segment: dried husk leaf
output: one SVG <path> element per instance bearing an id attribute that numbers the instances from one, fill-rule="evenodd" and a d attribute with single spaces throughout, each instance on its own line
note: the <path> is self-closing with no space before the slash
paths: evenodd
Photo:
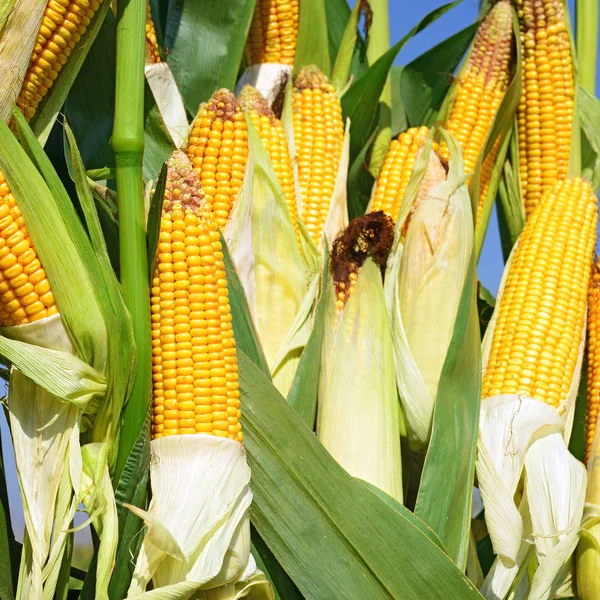
<path id="1" fill-rule="evenodd" d="M 270 105 L 272 105 L 281 87 L 286 81 L 291 79 L 293 68 L 291 65 L 285 65 L 277 63 L 264 63 L 250 66 L 246 69 L 237 83 L 235 92 L 237 96 L 246 84 L 253 86 L 263 95 Z"/>

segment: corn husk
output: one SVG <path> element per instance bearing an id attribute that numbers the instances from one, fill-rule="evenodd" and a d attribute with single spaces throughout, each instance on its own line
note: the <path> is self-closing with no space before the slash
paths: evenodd
<path id="1" fill-rule="evenodd" d="M 185 106 L 169 65 L 165 62 L 145 64 L 145 76 L 165 125 L 176 148 L 180 148 L 184 146 L 187 140 L 189 128 Z"/>
<path id="2" fill-rule="evenodd" d="M 312 328 L 312 315 L 318 287 L 317 282 L 318 261 L 317 252 L 304 227 L 300 227 L 302 246 L 298 244 L 293 224 L 284 196 L 266 152 L 254 127 L 248 118 L 249 145 L 250 153 L 243 187 L 224 233 L 250 305 L 250 310 L 275 384 L 285 396 L 289 391 L 305 344 Z"/>
<path id="3" fill-rule="evenodd" d="M 374 485 L 399 501 L 403 502 L 401 457 L 400 448 L 399 407 L 394 378 L 394 367 L 391 332 L 386 310 L 380 269 L 369 257 L 361 268 L 354 288 L 340 316 L 333 292 L 333 280 L 329 280 L 326 292 L 329 296 L 326 307 L 324 338 L 318 400 L 317 435 L 322 444 L 349 473 Z"/>
<path id="4" fill-rule="evenodd" d="M 199 590 L 214 590 L 206 597 L 223 598 L 236 598 L 236 584 L 246 578 L 260 578 L 259 574 L 249 572 L 253 564 L 250 553 L 249 508 L 252 498 L 250 487 L 250 473 L 243 446 L 237 442 L 215 436 L 200 434 L 172 436 L 151 441 L 152 458 L 150 472 L 152 491 L 152 500 L 147 511 L 131 506 L 127 506 L 145 521 L 146 530 L 127 598 L 187 598 Z M 143 593 L 150 580 L 154 581 L 154 591 Z"/>
<path id="5" fill-rule="evenodd" d="M 1 338 L 2 352 L 12 363 L 8 397 L 9 415 L 27 533 L 17 594 L 17 598 L 33 598 L 52 597 L 65 546 L 65 532 L 73 518 L 78 502 L 73 500 L 79 492 L 82 464 L 79 442 L 79 424 L 82 412 L 98 397 L 103 397 L 106 390 L 106 384 L 101 375 L 72 355 L 73 348 L 59 314 L 30 324 L 3 329 L 3 334 L 12 338 Z"/>
<path id="6" fill-rule="evenodd" d="M 293 66 L 274 63 L 265 63 L 249 66 L 244 72 L 237 83 L 235 91 L 236 95 L 240 93 L 244 85 L 248 84 L 254 87 L 263 95 L 270 105 L 272 105 L 280 90 L 292 76 Z"/>
<path id="7" fill-rule="evenodd" d="M 499 565 L 488 574 L 484 587 L 486 598 L 504 598 L 513 584 L 511 577 L 521 576 L 530 547 L 533 543 L 539 565 L 530 584 L 529 598 L 548 598 L 550 594 L 571 595 L 570 558 L 577 544 L 583 511 L 586 482 L 585 467 L 567 451 L 583 356 L 585 328 L 581 332 L 580 350 L 570 391 L 558 410 L 525 394 L 493 396 L 482 401 L 476 470 L 486 514 L 486 522 Z M 487 329 L 482 346 L 482 363 L 485 370 L 497 317 L 496 310 Z M 496 305 L 500 306 L 505 282 L 514 254 L 514 248 L 505 269 Z M 518 492 L 523 475 L 524 494 Z"/>
<path id="8" fill-rule="evenodd" d="M 473 224 L 469 196 L 465 185 L 460 151 L 453 137 L 444 134 L 451 151 L 450 171 L 446 177 L 437 155 L 431 153 L 431 136 L 416 161 L 396 225 L 396 240 L 388 264 L 386 279 L 386 301 L 391 318 L 397 383 L 403 407 L 409 443 L 414 450 L 421 450 L 426 447 L 430 434 L 438 382 L 454 330 L 454 324 L 466 278 L 473 246 Z M 404 240 L 401 233 L 409 213 L 414 206 L 414 211 Z"/>
<path id="9" fill-rule="evenodd" d="M 4 25 L 0 30 L 0 80 L 2 84 L 0 92 L 0 118 L 8 123 L 12 116 L 12 110 L 21 89 L 23 81 L 27 71 L 38 32 L 47 2 L 43 0 L 19 0 L 14 5 Z"/>

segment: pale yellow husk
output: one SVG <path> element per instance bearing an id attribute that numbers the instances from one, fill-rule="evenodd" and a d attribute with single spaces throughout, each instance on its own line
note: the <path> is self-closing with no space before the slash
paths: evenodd
<path id="1" fill-rule="evenodd" d="M 327 298 L 318 403 L 317 424 L 317 435 L 322 444 L 349 473 L 374 485 L 399 501 L 403 503 L 399 405 L 395 383 L 392 337 L 386 309 L 380 268 L 369 258 L 360 269 L 357 281 L 342 313 L 338 313 L 331 278 L 327 283 Z"/>
<path id="2" fill-rule="evenodd" d="M 243 446 L 235 441 L 204 434 L 165 437 L 151 441 L 152 457 L 150 471 L 152 499 L 147 512 L 132 506 L 127 506 L 145 521 L 146 529 L 127 598 L 187 598 L 200 590 L 219 590 L 223 598 L 235 598 L 237 584 L 249 576 L 248 569 L 251 564 L 248 510 L 252 499 L 250 488 L 250 471 Z M 153 581 L 154 591 L 144 593 L 149 580 Z M 260 579 L 260 574 L 253 572 L 252 576 Z"/>

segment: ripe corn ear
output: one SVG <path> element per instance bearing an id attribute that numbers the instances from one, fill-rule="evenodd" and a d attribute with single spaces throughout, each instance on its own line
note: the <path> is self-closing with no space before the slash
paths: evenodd
<path id="1" fill-rule="evenodd" d="M 293 96 L 293 132 L 297 157 L 299 181 L 301 194 L 301 217 L 311 237 L 316 243 L 320 242 L 329 211 L 339 169 L 344 140 L 344 126 L 339 96 L 324 74 L 315 65 L 303 68 L 295 82 Z"/>
<path id="2" fill-rule="evenodd" d="M 600 320 L 600 261 L 596 261 L 593 266 L 588 298 L 587 341 L 587 356 L 588 360 L 587 375 L 586 433 L 585 454 L 584 462 L 587 464 L 591 454 L 598 416 L 598 410 L 600 406 L 600 338 L 599 334 Z"/>
<path id="3" fill-rule="evenodd" d="M 295 54 L 298 31 L 299 13 L 299 0 L 258 0 L 255 8 L 247 43 L 247 53 L 249 65 L 269 63 L 275 63 L 289 65 L 293 65 Z"/>
<path id="4" fill-rule="evenodd" d="M 146 31 L 146 47 L 147 61 L 154 64 L 162 62 L 161 61 L 160 53 L 157 41 L 156 33 L 152 17 L 151 10 L 150 1 L 148 0 L 147 4 L 146 23 L 145 29 Z"/>
<path id="5" fill-rule="evenodd" d="M 410 179 L 418 152 L 422 149 L 429 134 L 429 129 L 425 127 L 413 127 L 402 133 L 391 143 L 378 178 L 371 210 L 375 211 L 382 210 L 396 221 L 398 217 L 403 197 Z M 438 150 L 438 144 L 434 143 L 432 149 Z"/>
<path id="6" fill-rule="evenodd" d="M 465 173 L 473 173 L 509 83 L 509 72 L 512 53 L 512 9 L 510 0 L 500 0 L 491 9 L 478 29 L 469 59 L 458 81 L 458 87 L 445 128 L 456 137 L 463 150 Z M 493 167 L 500 144 L 496 143 L 483 165 L 477 213 L 477 222 L 479 222 Z M 449 160 L 449 149 L 442 144 L 441 153 L 445 160 Z"/>
<path id="7" fill-rule="evenodd" d="M 62 68 L 66 63 L 73 49 L 85 32 L 91 20 L 103 0 L 49 0 L 45 10 L 24 82 L 17 101 L 17 105 L 28 121 L 34 116 L 43 98 L 53 84 Z"/>
<path id="8" fill-rule="evenodd" d="M 522 192 L 526 215 L 530 215 L 544 193 L 567 174 L 569 161 L 574 109 L 574 81 L 571 51 L 563 1 L 539 0 L 517 0 L 523 62 L 522 68 L 523 78 L 522 94 L 518 110 L 519 166 Z"/>
<path id="9" fill-rule="evenodd" d="M 557 183 L 545 193 L 527 222 L 514 252 L 501 299 L 482 384 L 482 398 L 505 394 L 523 394 L 546 403 L 558 409 L 569 394 L 577 364 L 586 312 L 587 294 L 597 221 L 597 203 L 589 183 L 580 178 L 568 178 Z"/>
<path id="10" fill-rule="evenodd" d="M 24 325 L 58 313 L 52 289 L 39 259 L 16 201 L 2 172 L 0 172 L 0 326 Z"/>
<path id="11" fill-rule="evenodd" d="M 215 222 L 207 211 L 198 178 L 184 153 L 176 153 L 168 162 L 168 174 L 157 255 L 151 293 L 153 359 L 153 402 L 152 435 L 154 439 L 169 435 L 204 433 L 242 441 L 240 418 L 240 398 L 236 352 L 220 236 Z"/>
<path id="12" fill-rule="evenodd" d="M 287 137 L 281 121 L 277 118 L 264 97 L 253 87 L 246 85 L 240 95 L 240 104 L 243 110 L 246 111 L 258 134 L 267 152 L 279 183 L 282 189 L 295 231 L 298 242 L 300 245 L 300 230 L 298 220 L 298 211 L 293 167 L 289 150 Z"/>
<path id="13" fill-rule="evenodd" d="M 237 196 L 242 186 L 245 169 L 248 157 L 248 135 L 244 114 L 234 95 L 225 88 L 216 91 L 207 103 L 202 105 L 194 121 L 186 152 L 200 180 L 207 209 L 213 213 L 216 224 L 220 229 L 227 223 Z"/>

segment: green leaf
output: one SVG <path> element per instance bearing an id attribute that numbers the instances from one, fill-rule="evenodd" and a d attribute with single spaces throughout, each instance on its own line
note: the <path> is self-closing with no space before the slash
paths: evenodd
<path id="1" fill-rule="evenodd" d="M 329 252 L 324 252 L 323 265 L 321 280 L 321 290 L 316 309 L 312 332 L 304 350 L 291 388 L 287 398 L 288 402 L 296 411 L 306 425 L 312 430 L 314 426 L 316 413 L 320 371 L 322 356 L 322 346 L 324 322 L 326 309 L 326 295 L 322 288 L 329 279 Z"/>
<path id="2" fill-rule="evenodd" d="M 495 306 L 496 300 L 489 290 L 487 289 L 478 280 L 477 289 L 477 308 L 479 317 L 480 331 L 481 338 L 483 339 L 484 334 L 491 319 Z"/>
<path id="3" fill-rule="evenodd" d="M 66 63 L 61 69 L 57 78 L 40 104 L 36 113 L 30 121 L 30 125 L 36 136 L 44 142 L 49 134 L 54 122 L 66 99 L 70 89 L 82 66 L 87 54 L 94 42 L 104 19 L 110 8 L 110 2 L 102 2 L 80 40 L 70 54 Z"/>
<path id="4" fill-rule="evenodd" d="M 406 517 L 376 496 L 360 482 L 349 476 L 329 455 L 295 412 L 250 359 L 241 350 L 238 355 L 245 443 L 252 469 L 254 502 L 250 514 L 256 529 L 304 596 L 317 600 L 330 600 L 334 598 L 386 598 L 468 599 L 481 597 L 474 587 L 443 552 Z"/>
<path id="5" fill-rule="evenodd" d="M 256 561 L 258 568 L 263 571 L 273 586 L 275 594 L 275 600 L 302 600 L 304 598 L 293 582 L 277 561 L 268 547 L 257 532 L 254 527 L 251 527 L 252 549 L 252 554 Z"/>
<path id="6" fill-rule="evenodd" d="M 350 220 L 356 217 L 364 215 L 368 205 L 375 179 L 367 167 L 367 156 L 376 133 L 374 130 L 361 150 L 351 164 L 348 175 L 347 189 L 348 197 L 348 211 Z"/>
<path id="7" fill-rule="evenodd" d="M 392 93 L 392 120 L 391 124 L 392 130 L 392 138 L 403 132 L 409 127 L 407 114 L 404 106 L 401 87 L 402 73 L 404 66 L 393 66 L 390 73 Z"/>
<path id="8" fill-rule="evenodd" d="M 165 45 L 168 50 L 167 60 L 172 70 L 189 112 L 195 115 L 200 104 L 208 99 L 216 89 L 224 87 L 232 90 L 234 88 L 256 0 L 238 0 L 234 2 L 214 2 L 214 0 L 173 0 L 167 25 Z"/>
<path id="9" fill-rule="evenodd" d="M 354 52 L 359 35 L 358 24 L 361 16 L 368 6 L 359 1 L 355 3 L 354 7 L 347 22 L 339 47 L 332 74 L 332 83 L 338 90 L 342 90 L 345 86 L 349 78 Z"/>
<path id="10" fill-rule="evenodd" d="M 131 451 L 115 490 L 115 496 L 119 521 L 119 540 L 114 569 L 109 587 L 109 599 L 114 600 L 125 599 L 135 564 L 131 557 L 137 557 L 143 537 L 143 521 L 123 505 L 127 503 L 142 508 L 146 507 L 148 476 L 150 460 L 150 442 L 149 438 L 150 420 L 149 415 Z M 88 596 L 89 600 L 93 600 L 93 596 Z"/>
<path id="11" fill-rule="evenodd" d="M 253 323 L 244 290 L 228 250 L 225 239 L 221 237 L 226 271 L 233 328 L 237 348 L 246 354 L 260 369 L 270 380 L 270 371 Z"/>
<path id="12" fill-rule="evenodd" d="M 575 410 L 571 435 L 569 442 L 569 450 L 574 457 L 583 462 L 585 453 L 586 441 L 586 420 L 587 398 L 587 377 L 588 363 L 587 356 L 585 353 L 581 370 L 581 378 L 579 383 L 579 387 L 576 399 Z"/>
<path id="13" fill-rule="evenodd" d="M 114 156 L 110 146 L 114 117 L 116 57 L 115 53 L 116 37 L 116 16 L 109 10 L 100 28 L 96 41 L 92 46 L 70 91 L 67 100 L 67 113 L 74 132 L 83 161 L 87 169 L 107 167 L 114 167 Z"/>
<path id="14" fill-rule="evenodd" d="M 432 126 L 435 122 L 441 103 L 452 83 L 452 76 L 470 44 L 476 30 L 476 25 L 470 25 L 435 46 L 403 67 L 399 82 L 402 101 L 405 109 L 408 121 L 407 127 L 427 125 Z"/>
<path id="15" fill-rule="evenodd" d="M 355 158 L 362 148 L 363 141 L 368 138 L 376 117 L 375 107 L 377 106 L 391 68 L 394 61 L 399 52 L 409 39 L 424 29 L 461 1 L 457 0 L 440 7 L 429 13 L 398 42 L 370 67 L 366 73 L 352 85 L 342 98 L 342 105 L 344 118 L 351 118 L 351 161 Z"/>
<path id="16" fill-rule="evenodd" d="M 316 65 L 328 78 L 331 73 L 331 61 L 329 51 L 329 43 L 327 21 L 326 0 L 302 0 L 300 7 L 297 44 L 294 65 L 295 71 L 299 71 L 303 67 L 309 65 Z"/>
<path id="17" fill-rule="evenodd" d="M 480 334 L 476 300 L 476 274 L 474 258 L 472 257 L 456 319 L 455 328 L 440 379 L 434 412 L 431 439 L 424 465 L 415 512 L 421 518 L 438 534 L 453 561 L 463 570 L 466 565 L 471 519 L 471 510 L 479 416 L 481 360 L 480 353 Z"/>
<path id="18" fill-rule="evenodd" d="M 163 202 L 167 177 L 167 166 L 164 164 L 157 181 L 155 190 L 151 200 L 147 219 L 146 236 L 148 257 L 149 277 L 151 281 L 153 275 L 160 232 L 160 227 L 162 214 Z"/>

